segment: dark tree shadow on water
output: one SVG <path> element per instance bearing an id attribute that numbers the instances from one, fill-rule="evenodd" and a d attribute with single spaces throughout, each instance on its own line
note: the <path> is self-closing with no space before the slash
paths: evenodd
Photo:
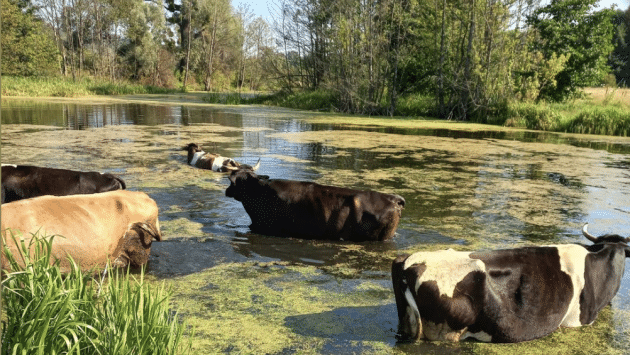
<path id="1" fill-rule="evenodd" d="M 396 336 L 398 322 L 396 307 L 394 303 L 377 306 L 341 307 L 326 312 L 305 314 L 285 317 L 285 325 L 294 332 L 303 336 L 323 338 L 327 341 L 319 353 L 324 354 L 361 354 L 373 350 L 368 342 L 382 342 L 399 351 L 410 354 L 465 354 L 466 350 L 456 345 L 420 341 L 413 343 L 401 343 L 397 341 Z"/>

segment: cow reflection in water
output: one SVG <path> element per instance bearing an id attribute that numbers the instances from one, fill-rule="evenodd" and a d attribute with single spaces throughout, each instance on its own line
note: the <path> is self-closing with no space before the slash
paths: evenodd
<path id="1" fill-rule="evenodd" d="M 521 342 L 546 336 L 560 327 L 574 327 L 593 323 L 601 309 L 608 305 L 619 289 L 625 266 L 625 258 L 630 257 L 629 238 L 623 238 L 617 235 L 592 236 L 584 225 L 583 233 L 594 245 L 572 244 L 528 247 L 484 252 L 460 252 L 451 250 L 432 252 L 420 252 L 410 255 L 402 255 L 395 259 L 392 266 L 392 278 L 399 319 L 398 331 L 401 340 L 415 340 L 419 339 L 457 341 L 469 337 L 488 342 Z"/>
<path id="2" fill-rule="evenodd" d="M 231 197 L 242 203 L 252 222 L 250 229 L 254 232 L 269 235 L 295 237 L 310 239 L 344 240 L 349 241 L 385 241 L 394 236 L 405 202 L 401 196 L 370 191 L 363 191 L 324 185 L 308 182 L 274 179 L 261 175 L 257 175 L 250 170 L 236 170 L 229 175 L 230 185 L 226 190 L 226 196 Z"/>

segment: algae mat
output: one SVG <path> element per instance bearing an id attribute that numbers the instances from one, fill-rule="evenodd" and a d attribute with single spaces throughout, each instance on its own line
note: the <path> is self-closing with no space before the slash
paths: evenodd
<path id="1" fill-rule="evenodd" d="M 399 253 L 450 247 L 465 250 L 582 241 L 578 229 L 587 220 L 593 233 L 630 233 L 628 167 L 628 139 L 561 135 L 538 139 L 505 129 L 507 137 L 477 132 L 488 127 L 390 119 L 366 119 L 254 107 L 227 107 L 238 122 L 225 121 L 188 124 L 116 125 L 75 130 L 39 125 L 16 124 L 2 126 L 2 162 L 111 172 L 122 175 L 130 189 L 145 191 L 158 202 L 165 241 L 154 244 L 147 272 L 152 282 L 165 283 L 174 290 L 173 306 L 190 326 L 194 353 L 283 354 L 516 353 L 623 353 L 628 341 L 627 315 L 629 292 L 626 281 L 613 303 L 592 326 L 561 330 L 543 339 L 518 345 L 492 345 L 467 342 L 459 344 L 430 343 L 402 344 L 396 342 L 397 318 L 389 274 L 390 261 Z M 317 181 L 321 183 L 401 194 L 407 201 L 396 238 L 390 242 L 355 244 L 284 239 L 253 234 L 248 230 L 249 219 L 239 203 L 223 196 L 228 182 L 224 175 L 187 167 L 183 145 L 195 141 L 209 149 L 251 164 L 261 157 L 260 174 Z M 418 133 L 417 129 L 448 130 L 446 136 Z M 601 142 L 614 145 L 615 149 L 594 149 L 588 144 Z M 197 116 L 213 115 L 198 107 Z"/>

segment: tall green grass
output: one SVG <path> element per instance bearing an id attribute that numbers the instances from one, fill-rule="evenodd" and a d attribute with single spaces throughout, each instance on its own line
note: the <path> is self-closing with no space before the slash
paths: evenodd
<path id="1" fill-rule="evenodd" d="M 586 109 L 576 115 L 574 119 L 567 123 L 565 127 L 565 131 L 573 133 L 595 134 L 621 136 L 628 136 L 630 133 L 630 110 L 621 107 L 607 106 L 608 107 Z"/>
<path id="2" fill-rule="evenodd" d="M 123 81 L 113 82 L 102 79 L 83 77 L 73 81 L 71 78 L 57 77 L 24 77 L 2 76 L 2 95 L 11 96 L 46 97 L 75 97 L 95 95 L 120 95 L 143 94 L 160 94 L 181 92 L 182 90 L 161 88 L 152 86 L 141 85 Z"/>
<path id="3" fill-rule="evenodd" d="M 189 352 L 191 344 L 184 339 L 185 324 L 181 323 L 177 314 L 170 310 L 170 291 L 163 287 L 154 287 L 144 281 L 144 270 L 138 278 L 129 273 L 106 268 L 110 278 L 102 283 L 80 269 L 71 258 L 71 271 L 65 275 L 61 274 L 58 261 L 50 265 L 53 237 L 34 236 L 28 244 L 16 237 L 11 236 L 18 246 L 19 255 L 13 255 L 5 243 L 2 251 L 11 271 L 7 273 L 2 282 L 2 306 L 7 318 L 2 323 L 1 354 L 179 354 Z"/>

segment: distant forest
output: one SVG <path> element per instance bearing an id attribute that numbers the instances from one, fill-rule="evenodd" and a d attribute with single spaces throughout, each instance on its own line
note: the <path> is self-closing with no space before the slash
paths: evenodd
<path id="1" fill-rule="evenodd" d="M 1 0 L 2 32 L 2 74 L 14 76 L 61 76 L 69 78 L 96 77 L 114 81 L 126 80 L 159 87 L 212 91 L 244 90 L 269 91 L 320 90 L 333 94 L 339 111 L 372 114 L 393 114 L 400 98 L 409 95 L 424 95 L 434 98 L 438 117 L 465 119 L 486 114 L 512 101 L 563 101 L 577 94 L 582 87 L 603 85 L 630 86 L 630 8 L 596 10 L 596 0 L 517 0 L 275 0 L 272 23 L 256 17 L 245 7 L 234 9 L 228 0 Z"/>

